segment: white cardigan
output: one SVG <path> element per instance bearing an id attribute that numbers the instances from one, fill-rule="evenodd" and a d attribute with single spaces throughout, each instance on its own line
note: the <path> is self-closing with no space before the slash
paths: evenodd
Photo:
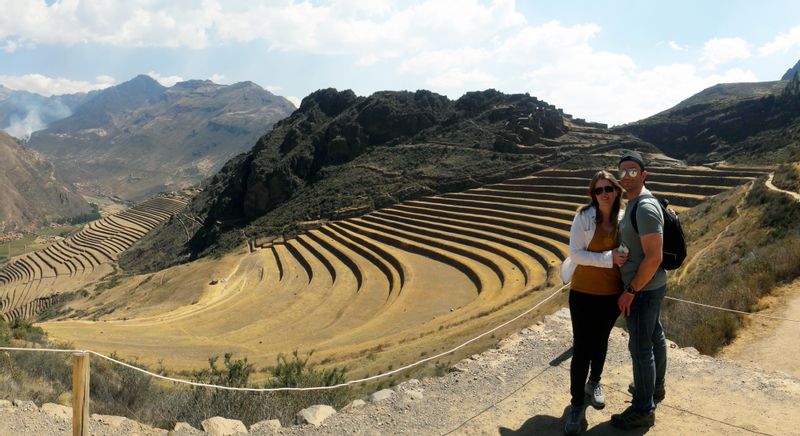
<path id="1" fill-rule="evenodd" d="M 569 253 L 568 257 L 563 261 L 561 268 L 561 278 L 564 283 L 569 282 L 577 266 L 582 265 L 593 266 L 605 268 L 609 268 L 613 267 L 613 258 L 611 250 L 603 252 L 592 252 L 587 249 L 589 244 L 594 236 L 596 228 L 596 215 L 597 211 L 595 207 L 590 207 L 576 214 L 572 223 L 570 232 Z M 618 221 L 621 221 L 624 214 L 624 209 L 620 209 Z"/>

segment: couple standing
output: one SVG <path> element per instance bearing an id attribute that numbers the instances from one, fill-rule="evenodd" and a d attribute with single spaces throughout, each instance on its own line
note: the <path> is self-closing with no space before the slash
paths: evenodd
<path id="1" fill-rule="evenodd" d="M 612 416 L 611 424 L 622 429 L 653 426 L 655 422 L 655 405 L 664 398 L 664 382 L 666 366 L 666 340 L 660 320 L 660 307 L 666 291 L 666 271 L 661 268 L 664 220 L 660 205 L 644 184 L 648 174 L 641 153 L 626 150 L 619 162 L 619 181 L 607 171 L 599 171 L 592 179 L 589 191 L 591 202 L 579 209 L 572 223 L 568 258 L 562 267 L 562 277 L 567 281 L 571 278 L 569 302 L 573 331 L 573 354 L 570 369 L 571 404 L 566 415 L 565 433 L 572 435 L 587 429 L 585 411 L 588 404 L 599 410 L 606 406 L 600 380 L 606 356 L 609 334 L 620 312 L 625 316 L 629 335 L 629 346 L 633 367 L 633 383 L 628 387 L 633 396 L 632 404 L 624 412 Z M 621 198 L 624 192 L 627 198 L 627 207 L 622 211 Z M 631 211 L 636 214 L 632 221 Z"/>

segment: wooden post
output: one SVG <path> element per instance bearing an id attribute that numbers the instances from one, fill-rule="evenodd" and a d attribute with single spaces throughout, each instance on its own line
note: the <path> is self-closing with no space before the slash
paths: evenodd
<path id="1" fill-rule="evenodd" d="M 73 354 L 73 370 L 72 374 L 73 386 L 73 436 L 89 436 L 89 398 L 90 376 L 90 365 L 89 354 L 85 352 L 77 352 Z"/>

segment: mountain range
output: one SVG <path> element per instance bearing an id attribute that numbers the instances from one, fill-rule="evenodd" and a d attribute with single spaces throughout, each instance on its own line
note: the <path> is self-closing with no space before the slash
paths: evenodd
<path id="1" fill-rule="evenodd" d="M 227 160 L 246 150 L 277 121 L 289 115 L 295 108 L 287 99 L 274 95 L 251 82 L 221 85 L 199 80 L 181 82 L 166 88 L 145 74 L 129 81 L 97 92 L 77 106 L 68 117 L 51 122 L 47 128 L 33 133 L 27 144 L 42 153 L 61 169 L 67 181 L 77 184 L 83 190 L 96 194 L 119 197 L 125 200 L 140 201 L 159 191 L 177 189 L 192 185 L 217 171 Z"/>
<path id="2" fill-rule="evenodd" d="M 721 161 L 746 164 L 772 164 L 800 160 L 800 75 L 794 74 L 792 79 L 772 82 L 722 84 L 711 87 L 687 99 L 670 109 L 647 118 L 615 129 L 618 133 L 629 133 L 657 146 L 670 156 L 698 164 Z"/>
<path id="3" fill-rule="evenodd" d="M 57 95 L 46 97 L 35 93 L 10 89 L 0 85 L 0 128 L 10 135 L 19 138 L 28 138 L 33 131 L 44 129 L 49 124 L 55 121 L 69 116 L 75 108 L 93 97 L 97 92 Z"/>

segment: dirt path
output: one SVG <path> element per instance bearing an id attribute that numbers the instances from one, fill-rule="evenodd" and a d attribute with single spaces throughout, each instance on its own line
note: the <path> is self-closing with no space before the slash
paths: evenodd
<path id="1" fill-rule="evenodd" d="M 780 192 L 788 195 L 795 199 L 796 201 L 800 201 L 800 193 L 784 190 L 777 187 L 772 183 L 774 173 L 770 173 L 765 183 L 768 188 L 774 191 Z"/>
<path id="2" fill-rule="evenodd" d="M 749 322 L 749 326 L 741 330 L 737 339 L 723 350 L 720 356 L 726 358 L 756 365 L 767 370 L 778 371 L 800 378 L 800 366 L 797 361 L 800 356 L 800 342 L 797 338 L 800 333 L 800 323 L 786 320 L 777 320 L 753 317 Z M 759 312 L 759 314 L 796 320 L 800 320 L 800 278 L 793 282 L 777 289 L 769 296 L 762 299 L 761 304 L 769 307 Z"/>

